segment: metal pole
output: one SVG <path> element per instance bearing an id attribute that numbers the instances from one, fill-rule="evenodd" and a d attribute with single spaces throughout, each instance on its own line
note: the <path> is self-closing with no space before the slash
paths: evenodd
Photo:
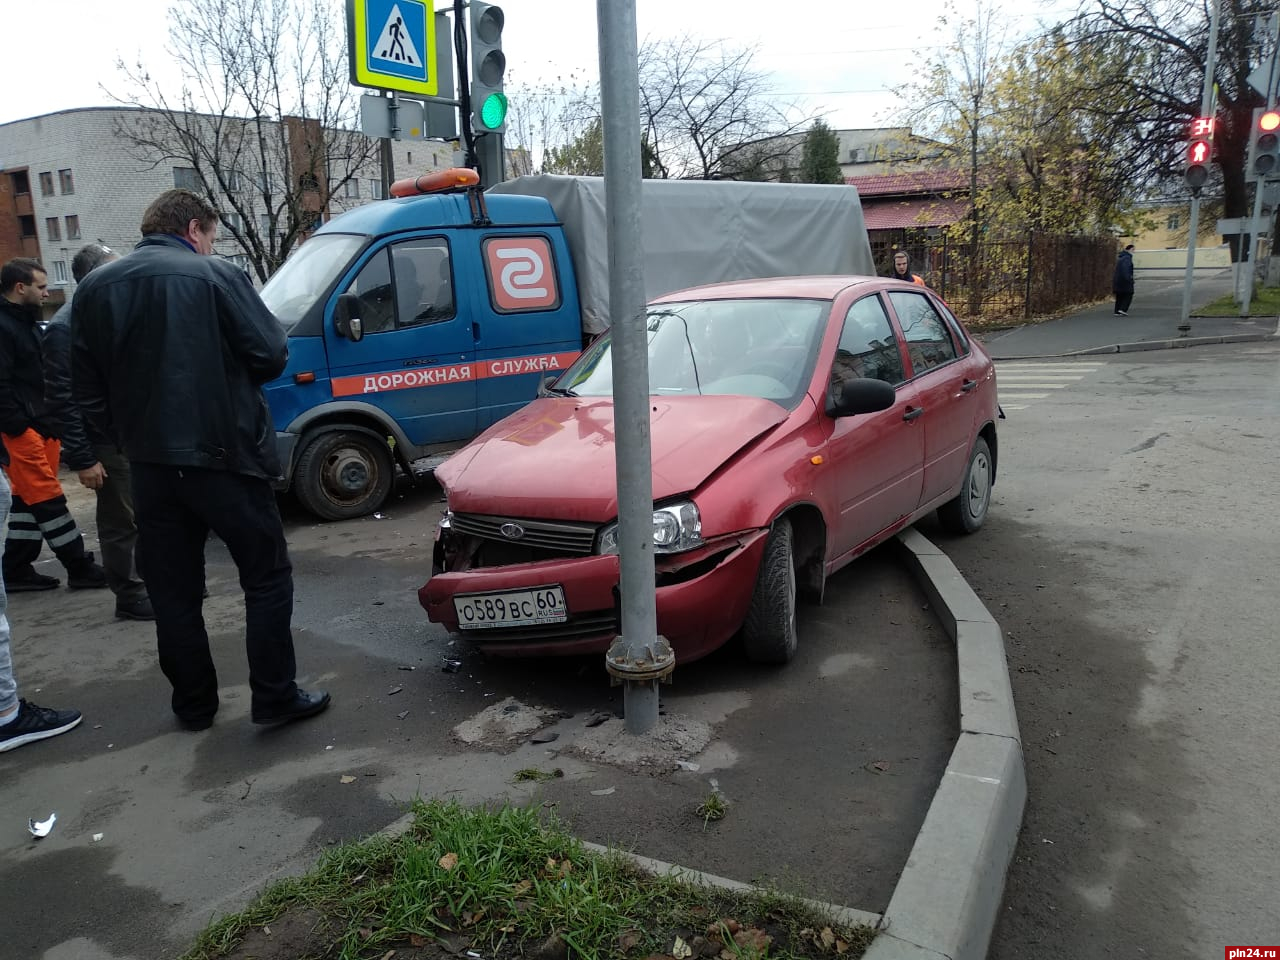
<path id="1" fill-rule="evenodd" d="M 615 426 L 615 454 L 619 517 L 621 634 L 606 656 L 606 669 L 624 684 L 624 726 L 630 734 L 646 733 L 658 723 L 658 683 L 671 669 L 670 645 L 657 636 L 648 368 L 642 235 L 639 87 L 635 0 L 597 0 L 604 149 Z"/>
<path id="2" fill-rule="evenodd" d="M 1240 317 L 1249 317 L 1253 288 L 1256 276 L 1256 266 L 1262 210 L 1262 202 L 1266 180 L 1264 175 L 1259 177 L 1255 184 L 1255 195 L 1250 234 L 1251 241 L 1247 267 L 1246 279 L 1243 285 Z M 1280 64 L 1280 59 L 1277 55 L 1277 47 L 1280 43 L 1280 16 L 1273 14 L 1270 25 L 1272 36 L 1271 62 L 1268 77 L 1267 109 L 1274 109 L 1276 105 L 1277 81 L 1277 68 Z"/>
<path id="3" fill-rule="evenodd" d="M 382 194 L 384 198 L 390 197 L 390 186 L 395 179 L 394 164 L 394 156 L 392 142 L 399 139 L 398 112 L 399 108 L 398 97 L 395 92 L 389 92 L 388 114 L 390 129 L 390 137 L 381 139 L 381 164 Z"/>
<path id="4" fill-rule="evenodd" d="M 1190 215 L 1187 264 L 1185 277 L 1179 329 L 1189 331 L 1190 327 L 1190 306 L 1196 247 L 1199 225 L 1199 213 L 1200 199 L 1198 190 L 1193 193 Z M 1219 25 L 1220 5 L 1219 0 L 1214 0 L 1212 7 L 1210 29 L 1200 112 L 1199 116 L 1207 116 L 1212 103 L 1213 81 L 1216 65 L 1216 51 Z"/>

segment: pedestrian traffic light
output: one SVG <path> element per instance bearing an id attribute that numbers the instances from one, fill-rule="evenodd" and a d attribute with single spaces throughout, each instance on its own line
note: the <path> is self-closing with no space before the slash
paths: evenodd
<path id="1" fill-rule="evenodd" d="M 1252 134 L 1250 171 L 1255 177 L 1266 178 L 1280 175 L 1280 135 L 1280 111 L 1256 109 Z"/>
<path id="2" fill-rule="evenodd" d="M 1207 181 L 1209 173 L 1209 164 L 1212 158 L 1212 146 L 1211 141 L 1204 139 L 1192 139 L 1187 145 L 1186 165 L 1184 174 L 1185 180 L 1194 195 L 1198 196 L 1201 189 Z"/>
<path id="3" fill-rule="evenodd" d="M 472 0 L 470 7 L 472 78 L 470 92 L 473 131 L 477 133 L 500 133 L 504 128 L 507 114 L 508 102 L 503 89 L 506 62 L 501 43 L 505 19 L 502 7 Z"/>

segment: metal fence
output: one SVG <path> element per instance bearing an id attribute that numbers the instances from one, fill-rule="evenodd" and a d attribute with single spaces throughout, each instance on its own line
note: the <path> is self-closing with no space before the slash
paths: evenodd
<path id="1" fill-rule="evenodd" d="M 1053 315 L 1069 307 L 1110 297 L 1117 248 L 1113 237 L 1088 238 L 1032 235 L 1017 241 L 980 240 L 975 251 L 970 243 L 956 241 L 944 235 L 913 235 L 913 231 L 886 231 L 871 239 L 874 258 L 882 274 L 891 273 L 893 252 L 906 248 L 914 270 L 968 323 L 979 325 Z"/>

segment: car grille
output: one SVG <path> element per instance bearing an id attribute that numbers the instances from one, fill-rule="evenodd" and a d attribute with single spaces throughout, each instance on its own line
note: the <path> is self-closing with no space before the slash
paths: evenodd
<path id="1" fill-rule="evenodd" d="M 594 611 L 571 616 L 567 622 L 500 629 L 472 630 L 463 631 L 471 640 L 479 645 L 506 643 L 531 643 L 553 641 L 568 641 L 598 637 L 616 636 L 619 630 L 615 611 Z"/>
<path id="2" fill-rule="evenodd" d="M 451 518 L 451 528 L 459 534 L 511 545 L 547 551 L 557 556 L 590 555 L 593 550 L 597 528 L 594 524 L 542 521 L 484 515 L 454 513 Z M 524 530 L 523 536 L 515 539 L 504 536 L 500 529 L 506 524 L 516 524 Z"/>

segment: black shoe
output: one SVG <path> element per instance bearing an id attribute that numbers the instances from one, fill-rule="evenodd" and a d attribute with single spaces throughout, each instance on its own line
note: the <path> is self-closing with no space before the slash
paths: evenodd
<path id="1" fill-rule="evenodd" d="M 313 716 L 323 711 L 329 706 L 330 696 L 328 692 L 320 690 L 308 692 L 298 687 L 292 700 L 270 711 L 252 710 L 252 721 L 256 724 L 280 724 Z"/>
<path id="2" fill-rule="evenodd" d="M 61 583 L 60 579 L 38 573 L 31 568 L 29 571 L 13 575 L 5 574 L 4 583 L 6 591 L 10 593 L 34 591 L 44 591 L 58 588 Z"/>
<path id="3" fill-rule="evenodd" d="M 105 570 L 94 559 L 93 553 L 87 552 L 83 559 L 68 569 L 68 588 L 73 589 L 93 589 L 104 588 L 108 585 Z"/>
<path id="4" fill-rule="evenodd" d="M 0 752 L 5 752 L 35 741 L 56 736 L 69 731 L 81 722 L 82 716 L 79 711 L 43 708 L 24 700 L 19 700 L 19 708 L 16 718 L 0 728 Z"/>
<path id="5" fill-rule="evenodd" d="M 189 716 L 175 715 L 179 725 L 185 730 L 190 731 L 200 731 L 208 729 L 213 725 L 213 716 Z"/>
<path id="6" fill-rule="evenodd" d="M 140 621 L 155 621 L 155 614 L 148 596 L 144 596 L 133 600 L 117 600 L 115 612 L 116 618 L 121 619 Z"/>

